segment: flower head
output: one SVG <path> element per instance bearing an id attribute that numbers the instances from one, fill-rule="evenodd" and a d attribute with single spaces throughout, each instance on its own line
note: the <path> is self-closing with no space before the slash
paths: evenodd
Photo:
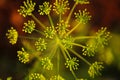
<path id="1" fill-rule="evenodd" d="M 74 70 L 78 69 L 79 63 L 78 64 L 79 60 L 76 59 L 76 57 L 71 58 L 73 59 L 67 59 L 65 64 L 66 66 L 66 68 L 70 68 L 70 72 L 73 68 Z"/>
<path id="2" fill-rule="evenodd" d="M 66 36 L 66 37 L 62 39 L 62 44 L 63 44 L 65 48 L 72 48 L 73 44 L 71 44 L 75 41 L 74 40 L 71 36 Z"/>
<path id="3" fill-rule="evenodd" d="M 23 47 L 22 50 L 23 51 L 17 51 L 18 55 L 17 55 L 19 59 L 19 61 L 20 61 L 25 64 L 26 63 L 30 62 L 29 61 L 29 56 L 30 58 L 29 53 L 27 53 L 24 49 Z"/>
<path id="4" fill-rule="evenodd" d="M 35 26 L 35 22 L 32 20 L 28 20 L 28 23 L 24 23 L 24 25 L 22 31 L 24 31 L 26 33 L 32 33 L 33 29 L 34 31 Z"/>
<path id="5" fill-rule="evenodd" d="M 99 46 L 103 47 L 108 44 L 109 43 L 107 43 L 110 38 L 111 38 L 110 33 L 110 32 L 105 31 L 107 30 L 106 26 L 105 28 L 103 27 L 99 30 L 98 31 L 96 34 L 96 44 Z"/>
<path id="6" fill-rule="evenodd" d="M 39 5 L 39 10 L 38 11 L 40 15 L 44 15 L 44 14 L 48 15 L 50 13 L 52 5 L 49 4 L 49 2 L 44 2 L 43 5 Z"/>
<path id="7" fill-rule="evenodd" d="M 100 62 L 96 62 L 92 64 L 89 68 L 88 73 L 90 76 L 90 77 L 94 78 L 96 74 L 97 75 L 101 75 L 100 71 L 104 68 L 102 65 L 104 63 Z"/>
<path id="8" fill-rule="evenodd" d="M 88 45 L 85 47 L 84 47 L 82 51 L 83 51 L 83 55 L 86 56 L 86 55 L 89 56 L 94 56 L 96 51 L 96 46 L 91 44 L 89 45 Z"/>
<path id="9" fill-rule="evenodd" d="M 59 75 L 55 76 L 53 76 L 49 79 L 52 80 L 66 80 L 64 78 Z"/>
<path id="10" fill-rule="evenodd" d="M 47 80 L 45 78 L 42 74 L 36 73 L 31 73 L 29 76 L 29 80 Z"/>
<path id="11" fill-rule="evenodd" d="M 74 13 L 75 15 L 76 20 L 80 23 L 84 24 L 89 23 L 87 22 L 91 19 L 91 15 L 90 17 L 89 12 L 87 12 L 87 9 L 82 10 L 84 11 L 79 10 L 79 13 Z"/>
<path id="12" fill-rule="evenodd" d="M 36 49 L 39 51 L 42 51 L 46 49 L 46 44 L 47 44 L 44 39 L 40 38 L 35 42 Z"/>
<path id="13" fill-rule="evenodd" d="M 41 61 L 41 63 L 44 69 L 48 70 L 52 70 L 53 69 L 53 65 L 51 61 L 47 56 L 45 59 L 44 57 Z"/>
<path id="14" fill-rule="evenodd" d="M 55 2 L 53 7 L 54 9 L 53 10 L 58 14 L 63 14 L 67 11 L 65 10 L 69 10 L 68 5 L 69 5 L 68 0 L 56 0 L 56 2 Z"/>
<path id="15" fill-rule="evenodd" d="M 25 2 L 24 0 L 23 4 L 24 2 L 24 6 L 20 6 L 20 9 L 18 11 L 20 14 L 21 15 L 24 17 L 28 16 L 29 14 L 29 16 L 33 14 L 32 13 L 34 10 L 34 8 L 36 4 L 35 1 L 33 4 L 32 0 L 28 0 Z"/>
<path id="16" fill-rule="evenodd" d="M 8 33 L 6 33 L 7 38 L 9 39 L 9 43 L 13 44 L 12 45 L 16 44 L 18 37 L 18 32 L 16 30 L 16 28 L 15 30 L 12 26 L 10 30 L 8 30 Z"/>
<path id="17" fill-rule="evenodd" d="M 73 0 L 76 2 L 82 4 L 89 4 L 89 1 L 87 0 Z"/>
<path id="18" fill-rule="evenodd" d="M 54 29 L 51 27 L 46 27 L 46 29 L 44 31 L 46 38 L 48 38 L 53 39 L 56 33 L 55 29 Z"/>
<path id="19" fill-rule="evenodd" d="M 57 28 L 58 34 L 63 35 L 65 35 L 69 30 L 68 29 L 69 25 L 63 20 L 62 20 L 57 24 Z"/>

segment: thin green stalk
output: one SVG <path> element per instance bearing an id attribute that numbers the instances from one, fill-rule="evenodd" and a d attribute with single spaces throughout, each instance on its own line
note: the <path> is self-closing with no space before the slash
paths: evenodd
<path id="1" fill-rule="evenodd" d="M 83 48 L 87 47 L 81 44 L 73 43 L 72 43 L 72 45 L 78 46 Z"/>
<path id="2" fill-rule="evenodd" d="M 71 49 L 69 49 L 72 53 L 82 60 L 89 65 L 91 65 L 91 63 L 89 62 L 79 54 L 73 50 Z"/>
<path id="3" fill-rule="evenodd" d="M 72 68 L 71 70 L 70 70 L 73 75 L 75 79 L 76 80 L 77 78 L 76 74 L 74 72 Z"/>
<path id="4" fill-rule="evenodd" d="M 54 26 L 53 21 L 50 15 L 48 13 L 48 17 L 51 25 L 54 30 Z"/>
<path id="5" fill-rule="evenodd" d="M 65 52 L 63 47 L 60 45 L 61 50 L 65 59 L 67 60 L 67 56 Z"/>
<path id="6" fill-rule="evenodd" d="M 42 27 L 45 29 L 45 25 L 39 20 L 32 14 L 33 15 L 31 15 L 34 20 Z"/>
<path id="7" fill-rule="evenodd" d="M 80 24 L 79 22 L 75 27 L 70 30 L 66 35 L 67 36 L 73 32 Z"/>
<path id="8" fill-rule="evenodd" d="M 60 55 L 61 54 L 57 53 L 57 71 L 59 75 L 59 71 L 60 61 Z M 59 52 L 59 51 L 58 50 L 58 52 Z"/>
<path id="9" fill-rule="evenodd" d="M 80 37 L 75 37 L 74 40 L 81 39 L 85 39 L 96 38 L 96 36 L 78 36 Z"/>
<path id="10" fill-rule="evenodd" d="M 19 36 L 19 38 L 26 39 L 37 40 L 38 38 L 33 37 L 29 36 L 31 37 L 22 36 Z"/>
<path id="11" fill-rule="evenodd" d="M 62 17 L 61 13 L 60 15 L 59 13 L 59 23 L 61 21 Z"/>
<path id="12" fill-rule="evenodd" d="M 43 35 L 44 35 L 44 33 L 36 29 L 35 30 L 35 31 Z"/>
<path id="13" fill-rule="evenodd" d="M 74 4 L 70 12 L 66 21 L 66 23 L 68 23 L 70 19 L 75 8 L 77 4 L 78 3 L 74 3 Z"/>

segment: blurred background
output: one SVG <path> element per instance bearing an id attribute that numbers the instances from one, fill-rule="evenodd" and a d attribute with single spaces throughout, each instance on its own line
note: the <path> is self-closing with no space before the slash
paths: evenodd
<path id="1" fill-rule="evenodd" d="M 111 32 L 112 36 L 111 40 L 109 41 L 109 45 L 105 49 L 104 54 L 101 55 L 97 57 L 98 59 L 103 60 L 105 64 L 105 68 L 103 72 L 101 73 L 103 74 L 100 79 L 101 80 L 120 80 L 120 41 L 120 0 L 90 0 L 90 4 L 89 5 L 77 6 L 76 9 L 82 9 L 87 8 L 88 10 L 92 16 L 92 18 L 90 22 L 90 26 L 91 30 L 95 30 L 100 28 L 101 27 L 107 27 L 109 32 Z M 17 56 L 17 52 L 20 48 L 21 50 L 21 45 L 19 42 L 13 46 L 10 44 L 9 43 L 5 35 L 8 29 L 13 26 L 14 27 L 17 29 L 20 34 L 22 34 L 21 30 L 24 22 L 25 20 L 25 18 L 24 18 L 18 14 L 17 10 L 18 10 L 20 5 L 22 5 L 24 0 L 0 0 L 0 78 L 2 78 L 4 80 L 8 77 L 11 76 L 13 77 L 13 80 L 21 80 L 27 75 L 28 67 L 30 67 L 30 64 L 25 65 L 19 62 Z M 45 0 L 34 0 L 37 4 L 42 4 Z M 74 0 L 69 0 L 70 2 L 70 6 L 72 6 L 74 2 L 72 1 Z M 46 0 L 47 1 L 55 1 L 53 0 Z"/>

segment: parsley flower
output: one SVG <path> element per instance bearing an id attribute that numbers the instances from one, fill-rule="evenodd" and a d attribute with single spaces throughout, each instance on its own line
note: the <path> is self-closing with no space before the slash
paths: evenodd
<path id="1" fill-rule="evenodd" d="M 8 33 L 7 31 L 6 35 L 9 40 L 9 43 L 13 44 L 12 45 L 16 44 L 18 37 L 18 32 L 16 30 L 16 28 L 15 30 L 12 26 L 10 30 L 8 30 Z"/>
<path id="2" fill-rule="evenodd" d="M 22 30 L 23 31 L 26 33 L 32 33 L 35 27 L 35 22 L 33 20 L 29 20 L 28 21 L 26 24 L 25 22 Z"/>
<path id="3" fill-rule="evenodd" d="M 21 15 L 24 17 L 32 15 L 32 13 L 34 10 L 34 8 L 36 4 L 35 2 L 32 2 L 32 0 L 28 0 L 25 2 L 26 1 L 23 2 L 24 6 L 20 6 L 20 9 L 18 11 L 20 14 Z"/>
<path id="4" fill-rule="evenodd" d="M 23 51 L 17 51 L 18 55 L 17 55 L 19 59 L 19 61 L 20 61 L 25 64 L 26 63 L 30 62 L 29 61 L 29 57 L 30 57 L 29 53 L 27 53 L 24 49 L 23 47 L 22 50 Z"/>
<path id="5" fill-rule="evenodd" d="M 31 73 L 29 76 L 29 80 L 47 80 L 45 78 L 42 74 L 36 73 Z"/>

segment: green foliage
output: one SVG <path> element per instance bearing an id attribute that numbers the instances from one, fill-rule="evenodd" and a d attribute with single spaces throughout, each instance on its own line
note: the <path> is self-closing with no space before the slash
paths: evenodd
<path id="1" fill-rule="evenodd" d="M 32 13 L 34 10 L 34 8 L 36 4 L 35 2 L 32 2 L 32 0 L 28 0 L 23 2 L 24 6 L 20 6 L 20 9 L 18 11 L 20 14 L 21 15 L 24 17 L 32 15 Z"/>
<path id="2" fill-rule="evenodd" d="M 84 4 L 89 4 L 89 1 L 87 0 L 73 0 L 77 3 Z"/>
<path id="3" fill-rule="evenodd" d="M 48 70 L 52 70 L 53 69 L 53 65 L 51 61 L 48 57 L 46 57 L 41 60 L 41 65 L 42 65 L 44 69 Z"/>
<path id="4" fill-rule="evenodd" d="M 15 30 L 12 26 L 11 29 L 10 28 L 6 34 L 7 38 L 9 39 L 9 43 L 13 44 L 12 45 L 16 44 L 18 37 L 18 32 L 16 30 L 16 28 Z"/>
<path id="5" fill-rule="evenodd" d="M 79 65 L 78 61 L 79 62 L 80 61 L 76 59 L 78 58 L 74 57 L 71 59 L 67 59 L 65 64 L 66 66 L 66 68 L 70 68 L 70 72 L 73 68 L 73 70 L 77 70 Z"/>
<path id="6" fill-rule="evenodd" d="M 44 2 L 43 5 L 39 5 L 39 10 L 38 11 L 40 15 L 44 15 L 44 14 L 48 15 L 50 13 L 52 5 L 49 4 L 49 2 Z"/>
<path id="7" fill-rule="evenodd" d="M 31 34 L 34 30 L 35 26 L 35 22 L 33 20 L 29 20 L 27 21 L 29 22 L 25 23 L 24 24 L 22 32 L 23 31 L 26 33 L 30 33 Z"/>
<path id="8" fill-rule="evenodd" d="M 104 63 L 100 62 L 96 62 L 92 64 L 89 68 L 88 73 L 90 76 L 90 77 L 94 78 L 96 74 L 97 75 L 101 75 L 100 71 L 104 68 L 102 65 Z"/>
<path id="9" fill-rule="evenodd" d="M 29 62 L 30 54 L 29 56 L 29 52 L 28 54 L 24 49 L 23 47 L 22 50 L 23 51 L 17 51 L 18 55 L 17 53 L 17 57 L 18 57 L 20 62 L 25 64 Z"/>
<path id="10" fill-rule="evenodd" d="M 79 10 L 79 13 L 74 13 L 75 15 L 76 20 L 80 23 L 84 24 L 88 23 L 88 22 L 91 18 L 90 14 L 89 13 L 88 11 L 87 13 L 87 9 L 82 10 L 84 11 Z"/>
<path id="11" fill-rule="evenodd" d="M 44 39 L 40 38 L 35 42 L 35 44 L 37 51 L 42 51 L 46 49 L 46 44 L 47 44 Z"/>
<path id="12" fill-rule="evenodd" d="M 54 2 L 53 10 L 58 14 L 64 14 L 68 9 L 69 11 L 68 4 L 69 6 L 68 0 L 56 0 L 55 4 Z"/>
<path id="13" fill-rule="evenodd" d="M 31 73 L 29 76 L 29 80 L 47 80 L 45 78 L 42 74 L 36 73 Z"/>

